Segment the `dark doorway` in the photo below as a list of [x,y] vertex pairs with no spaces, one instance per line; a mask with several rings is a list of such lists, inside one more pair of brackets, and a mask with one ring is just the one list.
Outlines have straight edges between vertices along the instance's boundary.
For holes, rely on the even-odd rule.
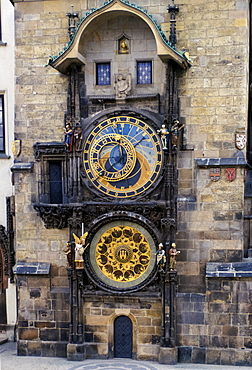
[[1,248],[1,244],[0,247],[0,325],[6,324],[7,323],[6,306],[6,291],[5,287],[6,283],[5,281],[6,279],[4,273],[4,261],[3,254]]
[[114,357],[119,358],[132,358],[132,322],[130,318],[126,316],[122,315],[117,317],[114,322]]

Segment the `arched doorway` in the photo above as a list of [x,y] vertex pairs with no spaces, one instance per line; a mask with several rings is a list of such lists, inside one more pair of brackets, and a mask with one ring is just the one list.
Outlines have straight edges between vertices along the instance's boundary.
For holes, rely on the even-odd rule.
[[132,326],[132,322],[130,318],[124,315],[121,315],[116,318],[114,322],[114,357],[119,358],[132,358],[132,347],[133,337]]

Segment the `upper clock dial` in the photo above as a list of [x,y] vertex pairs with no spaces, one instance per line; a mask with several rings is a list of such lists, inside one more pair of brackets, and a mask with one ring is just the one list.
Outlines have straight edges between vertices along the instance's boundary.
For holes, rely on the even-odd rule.
[[88,136],[84,146],[84,167],[88,177],[95,187],[100,191],[112,197],[121,198],[127,198],[137,196],[146,190],[156,181],[161,169],[162,159],[162,150],[159,139],[154,130],[146,123],[136,118],[125,116],[118,116],[106,120],[97,125]]

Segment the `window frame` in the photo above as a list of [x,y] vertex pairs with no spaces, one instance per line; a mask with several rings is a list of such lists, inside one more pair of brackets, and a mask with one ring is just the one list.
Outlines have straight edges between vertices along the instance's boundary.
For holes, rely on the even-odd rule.
[[[63,161],[60,159],[51,159],[47,161],[48,173],[48,180],[49,190],[48,188],[49,202],[51,204],[63,204],[63,199],[64,193],[63,189],[64,187],[63,174],[62,176],[63,170]],[[53,171],[52,170],[52,166],[54,166],[56,165],[58,166],[59,174],[58,180],[52,180],[51,176]],[[55,199],[59,200],[61,201],[54,201]],[[54,189],[59,188],[56,190]],[[54,173],[56,172],[55,170]]]
[[0,43],[4,43],[2,41],[2,8],[1,10],[2,5],[2,1],[0,0]]
[[[3,41],[3,13],[2,9],[3,5],[2,1],[0,0],[0,46],[6,46],[7,44],[7,43]],[[13,2],[12,5],[14,6]]]
[[[153,60],[149,59],[144,59],[142,60],[136,60],[136,85],[139,86],[153,85]],[[151,82],[145,83],[139,83],[139,78],[138,71],[139,71],[138,67],[140,63],[150,63],[151,71]]]
[[[111,69],[111,62],[109,61],[96,61],[95,64],[95,85],[100,87],[100,86],[104,87],[105,86],[111,86],[111,81],[112,76]],[[110,82],[108,85],[107,83],[105,84],[97,83],[99,82],[98,71],[98,66],[100,66],[101,65],[109,65],[109,82]]]
[[[0,132],[0,139],[3,139],[3,147],[0,146],[0,154],[2,154],[6,153],[6,148],[5,131],[6,127],[5,126],[5,94],[1,93],[0,94],[0,99],[2,102],[2,110],[0,104],[0,126],[2,125],[3,131],[2,135],[2,137]],[[2,119],[2,124],[1,123],[1,117]]]

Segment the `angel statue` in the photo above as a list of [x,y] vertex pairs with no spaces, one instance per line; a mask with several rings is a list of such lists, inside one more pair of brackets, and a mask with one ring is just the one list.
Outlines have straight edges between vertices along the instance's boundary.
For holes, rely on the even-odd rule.
[[80,238],[78,237],[73,233],[73,235],[75,242],[75,268],[78,269],[84,269],[84,262],[83,255],[85,250],[88,246],[90,244],[85,245],[86,243],[86,238],[88,234],[88,232],[85,232]]

